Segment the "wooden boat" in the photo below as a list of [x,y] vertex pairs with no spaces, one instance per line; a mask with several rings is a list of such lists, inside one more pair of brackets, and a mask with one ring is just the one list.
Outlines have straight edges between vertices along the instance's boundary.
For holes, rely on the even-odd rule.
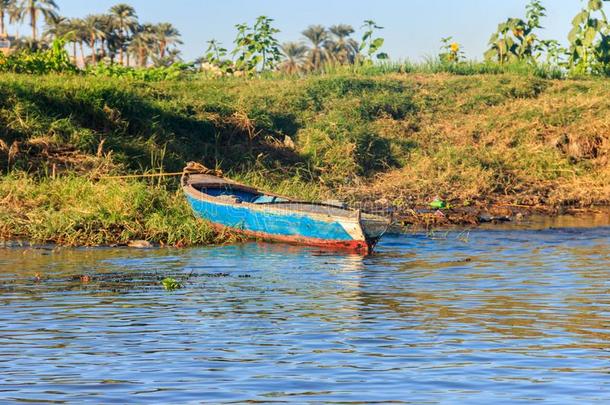
[[331,204],[298,201],[290,198],[260,191],[256,189],[216,175],[189,172],[188,166],[182,177],[182,187],[191,206],[196,215],[211,222],[216,228],[227,228],[249,237],[263,240],[308,245],[331,249],[343,249],[365,254],[371,253],[377,242],[389,227],[390,219]]

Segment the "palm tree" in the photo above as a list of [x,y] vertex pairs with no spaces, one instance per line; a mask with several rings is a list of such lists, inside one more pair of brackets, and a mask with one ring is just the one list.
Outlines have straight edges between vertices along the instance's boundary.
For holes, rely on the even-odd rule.
[[19,37],[19,25],[23,21],[25,14],[24,9],[18,4],[17,0],[13,0],[8,8],[9,24],[17,24],[16,33],[16,37]]
[[57,16],[57,11],[59,8],[54,0],[20,0],[19,6],[23,11],[25,13],[29,15],[30,19],[30,25],[32,29],[32,38],[35,42],[37,39],[37,33],[38,15],[41,14],[47,20]]
[[168,23],[161,23],[154,26],[154,30],[155,38],[158,48],[159,54],[159,59],[163,60],[166,57],[166,53],[169,46],[176,44],[182,44],[182,41],[180,39],[181,34],[179,32],[172,24]]
[[113,27],[117,32],[118,30],[117,43],[119,50],[119,63],[124,65],[124,53],[128,40],[129,33],[134,31],[137,25],[137,16],[134,8],[129,5],[121,3],[114,6],[110,9],[110,14],[112,17]]
[[62,16],[55,16],[47,20],[45,29],[43,32],[43,38],[47,40],[52,40],[56,38],[63,37],[70,37],[72,33],[71,21],[67,18]]
[[148,57],[154,50],[155,45],[154,38],[154,26],[150,24],[144,24],[139,26],[134,35],[130,44],[129,50],[135,57],[137,62],[137,66],[142,67],[146,67],[148,64]]
[[74,18],[69,20],[70,31],[69,36],[71,41],[74,45],[74,57],[75,63],[77,59],[76,56],[76,46],[78,45],[80,51],[81,57],[81,63],[84,67],[86,59],[84,49],[84,43],[87,43],[89,39],[88,31],[84,19],[78,18]]
[[316,70],[320,68],[323,63],[328,59],[328,54],[323,45],[328,38],[328,33],[325,27],[318,25],[311,25],[301,34],[310,41],[311,45],[309,52],[309,61],[311,68]]
[[2,36],[6,36],[7,34],[6,30],[5,19],[6,15],[10,14],[10,10],[15,6],[15,0],[0,0],[0,35]]
[[83,28],[87,36],[88,40],[88,44],[92,51],[91,57],[93,64],[97,63],[97,57],[96,42],[101,39],[106,37],[106,33],[102,30],[104,29],[103,22],[103,16],[97,15],[88,15],[83,22]]
[[43,33],[43,38],[50,40],[57,38],[64,38],[74,45],[73,52],[73,60],[76,64],[76,48],[77,42],[75,33],[73,25],[71,20],[65,17],[59,16],[55,16],[47,20],[46,27]]
[[329,30],[333,37],[331,40],[327,41],[326,45],[336,60],[341,64],[348,63],[352,63],[355,61],[358,50],[358,43],[349,36],[355,32],[354,28],[350,25],[344,24],[330,26]]
[[110,54],[113,59],[114,56],[111,50],[111,44],[116,36],[114,29],[113,17],[108,14],[99,14],[100,22],[100,29],[104,34],[100,39],[100,45],[102,56],[104,57]]
[[285,57],[284,61],[280,64],[279,69],[289,74],[293,74],[299,72],[304,64],[309,48],[303,44],[299,42],[287,42],[281,45],[281,50]]

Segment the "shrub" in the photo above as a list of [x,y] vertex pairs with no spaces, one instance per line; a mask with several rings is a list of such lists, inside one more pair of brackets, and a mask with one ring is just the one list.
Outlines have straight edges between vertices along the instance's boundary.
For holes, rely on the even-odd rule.
[[34,51],[25,50],[6,56],[0,52],[0,72],[24,73],[33,74],[64,73],[74,73],[78,72],[77,67],[71,63],[69,56],[64,48],[65,42],[60,39],[56,39],[53,43],[51,49],[43,51]]

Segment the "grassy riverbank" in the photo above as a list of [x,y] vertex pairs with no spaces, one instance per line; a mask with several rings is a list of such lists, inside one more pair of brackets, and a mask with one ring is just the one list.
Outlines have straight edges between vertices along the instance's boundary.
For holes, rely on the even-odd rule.
[[610,203],[610,115],[609,82],[603,79],[571,80],[549,80],[526,74],[449,75],[420,73],[364,75],[339,73],[321,76],[182,80],[150,83],[120,79],[73,76],[1,75],[0,85],[0,167],[6,175],[0,181],[0,237],[30,239],[71,244],[111,244],[139,238],[177,246],[218,240],[205,224],[192,218],[173,182],[95,181],[101,176],[134,172],[178,171],[189,159],[224,170],[227,174],[275,191],[304,198],[339,197],[352,201],[382,199],[405,209],[425,206],[437,195],[459,210],[502,205],[558,210],[567,207],[585,207]]
[[49,242],[65,245],[122,245],[134,240],[146,240],[150,242],[175,246],[212,243],[222,241],[205,222],[195,220],[188,206],[180,195],[160,187],[152,187],[140,182],[92,181],[84,177],[68,176],[55,179],[35,180],[22,175],[14,175],[0,178],[0,239],[20,239],[38,242]]

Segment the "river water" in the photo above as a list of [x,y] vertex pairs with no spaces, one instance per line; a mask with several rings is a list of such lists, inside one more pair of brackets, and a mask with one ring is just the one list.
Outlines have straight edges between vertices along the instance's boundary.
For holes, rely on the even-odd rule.
[[[610,401],[610,232],[609,226],[583,227],[580,221],[571,220],[524,229],[500,228],[430,234],[418,233],[385,237],[374,256],[363,257],[281,245],[252,243],[241,245],[180,250],[78,249],[0,249],[0,401],[99,403],[230,403],[234,402],[357,403],[501,403],[505,402],[590,403]],[[166,292],[159,281],[168,275],[182,282],[185,288]]]

